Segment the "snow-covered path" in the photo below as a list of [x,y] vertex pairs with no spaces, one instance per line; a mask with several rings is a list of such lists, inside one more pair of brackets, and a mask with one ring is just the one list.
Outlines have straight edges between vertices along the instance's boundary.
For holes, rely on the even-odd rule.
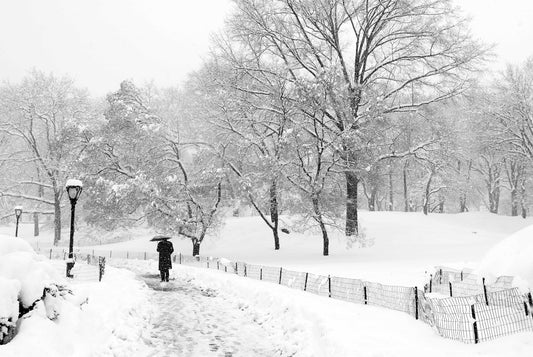
[[285,354],[276,345],[267,329],[263,329],[255,314],[246,307],[229,300],[225,295],[218,291],[197,285],[193,280],[186,277],[177,277],[165,286],[161,285],[158,275],[139,275],[152,290],[150,302],[154,308],[154,314],[151,320],[152,329],[149,336],[145,336],[145,342],[153,348],[153,356],[280,356]]

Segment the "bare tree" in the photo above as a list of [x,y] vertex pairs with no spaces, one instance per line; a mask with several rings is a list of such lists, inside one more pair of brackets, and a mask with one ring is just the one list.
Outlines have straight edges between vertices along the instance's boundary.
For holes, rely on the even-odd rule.
[[3,118],[0,130],[13,138],[26,149],[22,152],[15,152],[13,158],[19,164],[25,164],[26,169],[34,173],[27,176],[21,175],[12,186],[2,190],[2,196],[17,198],[36,204],[36,209],[41,205],[54,207],[54,245],[61,239],[61,200],[64,190],[63,186],[73,162],[77,160],[79,153],[84,149],[79,139],[79,127],[87,123],[89,110],[86,93],[74,87],[73,82],[67,78],[60,78],[34,71],[19,84],[13,85],[8,84],[0,89],[0,114]]
[[[486,50],[470,38],[466,22],[447,0],[384,1],[372,0],[347,1],[341,0],[279,0],[273,1],[251,0],[235,0],[237,11],[230,25],[234,38],[262,44],[262,56],[269,61],[283,63],[294,86],[298,88],[300,97],[306,97],[328,120],[324,124],[326,129],[343,137],[343,142],[337,149],[342,156],[346,167],[344,173],[346,184],[346,235],[354,235],[358,232],[357,198],[360,170],[364,167],[366,159],[362,152],[370,139],[367,131],[377,120],[390,113],[407,111],[452,97],[462,92],[470,82],[467,72],[474,70]],[[314,110],[304,108],[308,113]]]

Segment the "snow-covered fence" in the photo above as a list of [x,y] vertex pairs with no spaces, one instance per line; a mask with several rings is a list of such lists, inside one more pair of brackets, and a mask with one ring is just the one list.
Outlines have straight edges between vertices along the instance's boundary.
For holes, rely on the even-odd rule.
[[468,343],[477,343],[491,340],[500,337],[523,331],[533,331],[533,316],[531,316],[531,306],[528,300],[528,294],[523,295],[515,288],[491,292],[465,297],[435,298],[427,298],[428,307],[433,318],[428,322],[435,327],[442,336]]
[[468,271],[461,271],[449,268],[439,268],[435,273],[430,276],[430,280],[425,288],[426,292],[433,293],[438,293],[442,295],[453,297],[470,296],[491,292],[495,292],[512,288],[513,277],[507,276],[498,277],[494,283],[490,284],[486,284],[485,278],[475,275]]
[[[470,296],[454,296],[447,298],[434,297],[415,287],[395,286],[355,279],[327,276],[289,270],[281,268],[250,264],[219,259],[216,265],[217,258],[189,257],[181,255],[183,264],[215,269],[233,273],[241,276],[283,285],[323,296],[352,302],[379,306],[404,312],[436,328],[441,336],[467,343],[479,343],[522,331],[533,331],[533,302],[528,300],[531,295],[520,295],[518,289],[509,289],[512,281],[511,277],[500,277],[492,284],[486,285],[484,280],[463,272],[445,272],[441,269],[432,280],[437,290],[450,294],[450,287],[456,290],[457,295],[482,291],[482,293]],[[475,285],[480,279],[480,286]]]
[[[467,343],[479,343],[523,331],[533,331],[533,300],[530,294],[521,295],[517,288],[512,288],[512,277],[499,277],[493,284],[486,284],[485,279],[475,276],[469,272],[443,268],[439,268],[424,288],[386,285],[357,279],[320,275],[289,270],[281,267],[273,267],[250,264],[243,262],[232,262],[223,258],[184,255],[177,252],[173,257],[173,262],[190,266],[213,269],[258,280],[262,280],[309,292],[326,297],[357,303],[378,306],[404,312],[423,322],[433,326],[441,336]],[[157,253],[140,252],[92,251],[92,255],[98,254],[106,257],[132,259],[158,259]]]
[[[102,278],[105,272],[106,257],[94,255],[94,251],[93,254],[87,253],[88,254],[75,253],[74,258],[77,263],[71,272],[73,274],[76,281],[101,281]],[[50,259],[61,260],[68,260],[68,251],[63,248],[50,248],[48,249],[36,249],[36,252]]]

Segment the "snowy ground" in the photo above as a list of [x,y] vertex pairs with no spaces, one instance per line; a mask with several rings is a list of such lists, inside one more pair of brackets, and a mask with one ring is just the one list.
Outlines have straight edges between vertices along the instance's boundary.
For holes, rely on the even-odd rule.
[[441,338],[428,326],[403,313],[330,299],[272,284],[244,278],[216,271],[175,265],[171,275],[174,280],[166,288],[161,288],[156,278],[157,266],[155,261],[131,261],[114,260],[115,264],[138,272],[137,277],[123,270],[110,269],[100,285],[83,286],[89,290],[90,303],[83,311],[69,311],[69,318],[55,323],[42,319],[36,320],[22,329],[20,334],[10,344],[0,347],[0,355],[5,356],[183,356],[199,357],[206,356],[292,356],[319,357],[356,356],[360,357],[393,356],[501,356],[532,356],[533,340],[531,333],[519,334],[479,345],[469,345]]
[[[478,212],[459,214],[434,214],[426,216],[420,213],[384,212],[371,212],[361,211],[360,216],[362,228],[373,245],[367,248],[357,248],[347,249],[345,239],[338,235],[332,234],[329,257],[321,256],[321,239],[319,235],[293,232],[288,234],[281,233],[281,251],[274,251],[272,234],[259,217],[228,218],[225,224],[216,236],[206,238],[201,248],[201,255],[227,258],[231,260],[271,266],[281,266],[288,269],[320,274],[359,278],[388,284],[410,286],[423,286],[435,266],[444,265],[461,269],[466,267],[475,268],[491,248],[509,235],[533,223],[533,218],[510,217]],[[130,239],[122,242],[103,245],[90,245],[86,248],[104,251],[126,252],[155,252],[155,244],[148,240],[156,233],[143,228],[128,231],[122,230],[103,237],[98,233],[94,239],[86,239],[90,234],[84,231],[78,233],[86,243],[98,241],[101,237],[115,240]],[[50,246],[51,232],[46,232],[36,239],[32,236],[32,225],[26,225],[21,228],[21,235],[35,246]],[[175,251],[190,255],[193,249],[189,240],[174,238]],[[0,227],[0,234],[13,233],[13,227]],[[68,229],[64,233],[64,245],[68,240]]]
[[[305,356],[533,356],[533,333],[523,333],[476,345],[469,345],[441,338],[428,326],[403,313],[371,306],[358,305],[317,296],[285,287],[210,270],[175,265],[171,275],[175,280],[163,290],[157,281],[157,264],[153,261],[111,259],[110,263],[130,269],[136,273],[109,268],[102,283],[80,286],[90,297],[90,303],[83,311],[73,313],[71,317],[52,326],[46,321],[29,323],[8,346],[0,346],[0,356],[39,355],[75,356]],[[320,257],[320,237],[293,233],[282,236],[282,250],[277,252],[272,249],[272,238],[257,217],[230,219],[217,238],[206,241],[202,248],[202,254],[305,271],[363,278],[379,282],[412,285],[425,281],[425,271],[437,265],[445,265],[477,267],[488,251],[507,236],[530,224],[533,220],[474,213],[459,215],[429,215],[363,212],[362,219],[366,234],[376,242],[371,248],[346,250],[344,242],[333,238],[330,257]],[[153,252],[155,245],[148,241],[152,232],[143,230],[137,239],[93,248],[129,252]],[[190,254],[190,242],[174,239],[175,250]],[[29,226],[22,229],[22,235],[35,244]],[[50,235],[45,234],[37,240],[42,247],[50,241]],[[59,352],[57,344],[66,347]]]

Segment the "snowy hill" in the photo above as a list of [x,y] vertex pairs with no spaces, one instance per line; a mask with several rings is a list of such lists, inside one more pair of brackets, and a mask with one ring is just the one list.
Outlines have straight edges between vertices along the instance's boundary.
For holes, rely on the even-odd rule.
[[[294,232],[289,225],[285,225],[291,230],[290,234],[281,233],[281,250],[276,252],[273,248],[273,239],[269,230],[259,217],[229,217],[216,236],[206,238],[201,248],[201,255],[214,256],[263,265],[282,266],[289,269],[365,279],[385,283],[412,286],[421,284],[426,281],[425,272],[432,272],[435,266],[443,265],[458,268],[475,268],[489,250],[508,236],[533,223],[533,218],[523,219],[519,217],[500,216],[488,213],[436,214],[425,216],[420,213],[386,212],[371,212],[361,211],[361,226],[372,246],[364,248],[354,247],[348,250],[345,238],[338,232],[331,232],[330,257],[321,256],[321,236],[311,230],[301,233]],[[155,232],[144,228],[114,233],[114,239],[130,239],[119,243],[85,247],[97,250],[111,250],[115,252],[155,252],[155,243],[148,241]],[[35,245],[48,246],[51,241],[51,231],[36,239],[31,236],[31,226],[22,228],[22,235]],[[188,239],[173,238],[175,251],[190,255],[193,248]],[[64,244],[67,244],[68,230],[64,230]],[[8,232],[12,227],[3,227],[0,232]]]

